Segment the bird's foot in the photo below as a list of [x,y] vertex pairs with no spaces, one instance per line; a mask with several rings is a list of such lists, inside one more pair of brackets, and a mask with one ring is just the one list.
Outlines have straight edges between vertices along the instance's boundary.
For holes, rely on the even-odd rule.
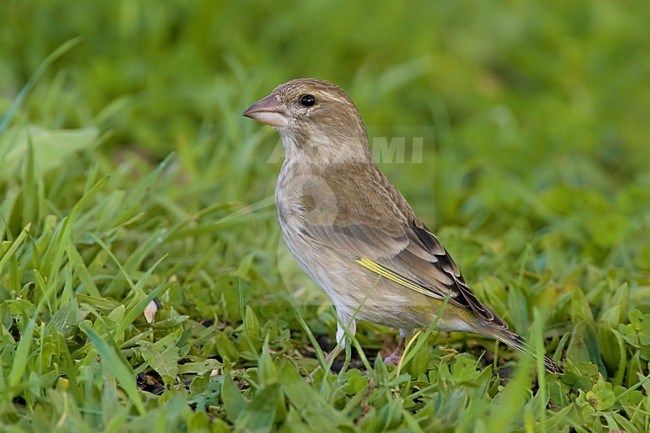
[[343,348],[340,345],[336,345],[325,357],[325,363],[328,365],[339,355]]
[[384,363],[387,365],[398,365],[400,361],[404,351],[405,343],[406,338],[401,337],[395,350],[384,359]]

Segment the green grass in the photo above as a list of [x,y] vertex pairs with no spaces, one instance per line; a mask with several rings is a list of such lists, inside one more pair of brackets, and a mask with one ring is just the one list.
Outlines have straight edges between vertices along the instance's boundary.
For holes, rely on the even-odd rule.
[[[396,2],[244,2],[172,1],[56,2],[4,1],[0,23],[0,431],[94,432],[289,431],[646,432],[650,429],[650,168],[648,4],[637,2],[442,2],[402,5]],[[375,355],[396,331],[363,323],[352,351],[338,374],[318,366],[337,325],[334,311],[325,298],[297,268],[280,239],[271,199],[279,165],[273,156],[279,139],[273,130],[241,117],[242,111],[281,82],[300,76],[316,76],[337,82],[352,94],[373,135],[400,136],[433,130],[436,139],[425,143],[422,161],[399,163],[381,160],[383,169],[452,253],[475,292],[539,349],[564,360],[565,376],[536,376],[541,367],[488,339],[426,330],[413,341],[404,366],[387,368]],[[155,323],[146,322],[143,310],[156,297],[160,304]]]

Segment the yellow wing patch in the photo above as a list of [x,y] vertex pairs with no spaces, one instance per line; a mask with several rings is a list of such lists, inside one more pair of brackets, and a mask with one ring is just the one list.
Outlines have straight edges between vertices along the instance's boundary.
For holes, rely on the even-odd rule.
[[399,284],[405,287],[427,296],[442,299],[435,295],[435,293],[405,278],[370,259],[366,258],[362,258],[355,260],[355,261],[367,269],[381,276]]

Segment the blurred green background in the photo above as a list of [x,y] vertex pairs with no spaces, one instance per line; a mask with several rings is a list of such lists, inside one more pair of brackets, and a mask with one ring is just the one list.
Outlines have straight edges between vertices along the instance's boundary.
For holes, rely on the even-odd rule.
[[[526,2],[480,2],[456,1],[422,2],[406,6],[393,2],[232,2],[191,0],[184,2],[130,1],[68,3],[55,1],[4,1],[2,9],[0,79],[5,110],[40,64],[55,48],[75,37],[80,42],[52,65],[31,93],[14,122],[28,121],[50,128],[71,128],[93,125],[112,134],[101,147],[109,155],[127,147],[159,160],[202,139],[236,154],[232,159],[239,177],[266,171],[255,164],[266,161],[276,141],[271,131],[264,145],[248,145],[254,161],[239,157],[243,144],[239,130],[260,129],[238,116],[242,110],[281,82],[304,75],[335,81],[352,95],[369,126],[434,126],[436,133],[437,161],[418,167],[387,167],[390,176],[412,199],[428,221],[472,223],[476,229],[505,210],[535,219],[535,202],[522,210],[513,195],[530,193],[564,215],[580,212],[583,187],[603,201],[600,213],[625,217],[627,201],[644,206],[627,187],[647,187],[650,152],[648,120],[650,95],[647,20],[649,7],[643,2]],[[435,184],[436,205],[427,204]],[[437,179],[430,179],[434,163]]]
[[[299,422],[290,414],[306,401],[318,407],[302,420],[322,427],[322,418],[373,432],[383,425],[450,431],[524,431],[515,409],[550,431],[621,429],[644,432],[649,424],[647,415],[631,418],[641,403],[650,411],[650,399],[638,387],[648,372],[650,328],[650,67],[650,2],[530,1],[446,1],[416,2],[128,0],[86,2],[3,0],[0,4],[0,320],[2,325],[0,422],[50,429],[63,425],[71,431],[98,431],[118,412],[114,428],[140,432],[159,420],[155,431],[171,431],[179,425],[209,425],[215,432],[234,426],[265,431]],[[279,142],[275,131],[241,116],[242,111],[282,82],[299,77],[319,77],[340,84],[357,104],[371,133],[389,138],[433,130],[436,139],[426,141],[422,162],[379,161],[386,173],[455,257],[473,289],[519,332],[526,335],[538,310],[545,322],[548,353],[566,358],[567,376],[542,384],[524,404],[491,373],[478,373],[473,356],[447,352],[446,346],[483,352],[462,338],[443,336],[416,352],[420,361],[405,368],[418,382],[389,381],[379,366],[334,377],[318,373],[306,387],[277,390],[276,368],[299,383],[316,367],[309,333],[332,336],[337,323],[330,307],[319,307],[322,297],[291,306],[283,286],[301,274],[290,259],[286,270],[271,199],[280,162],[270,162]],[[381,348],[386,329],[364,324],[358,338],[371,357]],[[162,303],[160,323],[151,328],[141,316],[143,299],[156,292]],[[155,397],[146,383],[136,392],[132,376],[145,373],[161,389]],[[503,410],[503,415],[474,430],[472,422]],[[512,386],[531,389],[518,375]],[[284,409],[274,411],[262,405],[271,401]],[[272,416],[252,425],[261,411]],[[556,409],[546,425],[545,408]],[[145,413],[134,395],[144,399]]]

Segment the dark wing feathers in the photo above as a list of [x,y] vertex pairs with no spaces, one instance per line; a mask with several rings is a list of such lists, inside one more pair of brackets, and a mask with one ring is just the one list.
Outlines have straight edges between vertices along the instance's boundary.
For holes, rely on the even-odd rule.
[[428,249],[432,251],[441,251],[442,253],[435,254],[439,265],[448,275],[453,275],[454,284],[454,288],[461,295],[457,298],[463,299],[463,305],[469,308],[479,317],[486,321],[503,328],[507,328],[507,324],[492,311],[481,303],[475,296],[468,287],[457,266],[450,255],[442,246],[435,236],[424,226],[420,228],[413,223],[410,228],[416,232],[419,238]]
[[450,301],[457,305],[472,311],[480,318],[497,326],[507,328],[504,322],[492,311],[480,303],[467,286],[454,261],[436,238],[426,228],[413,225],[403,225],[403,236],[393,237],[382,231],[363,224],[359,223],[345,226],[334,225],[307,225],[304,235],[325,246],[353,258],[368,258],[397,274],[429,291],[432,297],[443,299],[450,293]]

